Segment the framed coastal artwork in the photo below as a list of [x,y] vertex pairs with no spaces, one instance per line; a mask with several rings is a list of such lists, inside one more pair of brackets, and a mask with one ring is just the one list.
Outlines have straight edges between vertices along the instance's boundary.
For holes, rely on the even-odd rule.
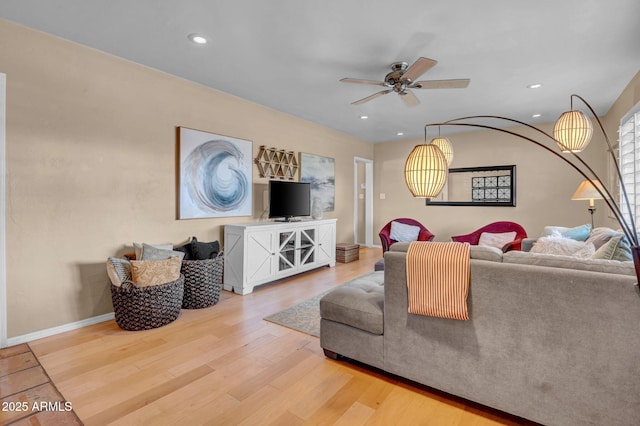
[[334,211],[335,207],[335,160],[329,157],[325,157],[307,153],[300,153],[300,182],[309,182],[311,187],[311,200],[317,199],[322,203],[323,211]]
[[238,216],[252,216],[252,142],[236,138],[183,127],[179,127],[179,204],[178,213],[179,219],[208,218]]

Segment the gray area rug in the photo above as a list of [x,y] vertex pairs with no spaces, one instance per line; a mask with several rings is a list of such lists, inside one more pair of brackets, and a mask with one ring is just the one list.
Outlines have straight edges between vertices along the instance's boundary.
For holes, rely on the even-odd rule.
[[330,289],[274,314],[265,317],[262,319],[317,337],[320,335],[320,322],[319,301]]

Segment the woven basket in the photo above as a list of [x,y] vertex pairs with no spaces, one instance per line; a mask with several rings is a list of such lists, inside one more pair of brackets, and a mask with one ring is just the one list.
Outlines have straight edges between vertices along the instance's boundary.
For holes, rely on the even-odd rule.
[[139,287],[130,281],[124,281],[120,287],[111,284],[111,290],[116,322],[122,329],[134,331],[157,328],[170,323],[177,319],[180,313],[184,290],[184,276],[180,275],[178,280],[164,284],[144,287]]
[[223,256],[221,253],[217,258],[213,259],[197,260],[183,260],[181,271],[185,278],[184,289],[184,297],[182,303],[182,308],[189,309],[199,309],[208,307],[214,305],[219,301],[220,293],[222,289]]

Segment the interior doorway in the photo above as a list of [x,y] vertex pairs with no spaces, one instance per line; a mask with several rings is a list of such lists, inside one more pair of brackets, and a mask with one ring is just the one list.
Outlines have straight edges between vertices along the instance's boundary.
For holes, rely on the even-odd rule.
[[358,157],[354,157],[354,243],[367,247],[372,247],[373,243],[373,160]]

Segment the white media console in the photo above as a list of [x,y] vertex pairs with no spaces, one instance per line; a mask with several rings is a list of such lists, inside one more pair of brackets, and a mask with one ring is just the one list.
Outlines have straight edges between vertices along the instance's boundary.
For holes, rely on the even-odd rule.
[[336,219],[322,219],[318,220],[305,220],[294,222],[262,222],[231,225],[225,225],[224,232],[224,289],[245,295],[252,292],[255,286],[276,280],[326,265],[335,267],[336,239]]

